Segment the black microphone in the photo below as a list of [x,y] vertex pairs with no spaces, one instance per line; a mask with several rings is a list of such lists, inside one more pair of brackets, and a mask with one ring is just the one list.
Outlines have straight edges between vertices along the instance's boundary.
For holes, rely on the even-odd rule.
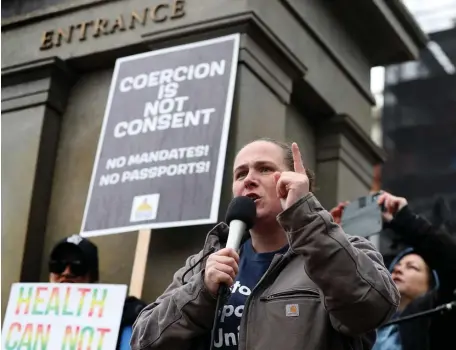
[[[253,227],[256,217],[256,206],[254,202],[251,198],[244,196],[240,196],[234,198],[230,203],[228,207],[225,221],[229,226],[229,232],[226,245],[227,248],[231,248],[237,251],[239,249],[243,236],[248,232],[246,231]],[[216,310],[211,333],[211,340],[210,349],[213,349],[216,331],[218,326],[219,312],[223,305],[223,300],[226,295],[228,295],[229,289],[228,285],[222,284],[219,288],[217,297]]]
[[[242,239],[249,229],[253,227],[256,217],[256,206],[254,202],[251,198],[244,196],[238,196],[231,201],[228,207],[225,221],[229,226],[229,230],[226,247],[234,249],[236,251],[239,249]],[[221,285],[218,292],[219,296],[227,294],[229,288],[225,285]]]
[[256,217],[256,206],[254,202],[251,198],[244,196],[240,196],[234,198],[229,205],[226,216],[226,222],[229,226],[229,232],[226,247],[231,248],[237,251],[238,250],[243,237],[246,232],[253,227]]

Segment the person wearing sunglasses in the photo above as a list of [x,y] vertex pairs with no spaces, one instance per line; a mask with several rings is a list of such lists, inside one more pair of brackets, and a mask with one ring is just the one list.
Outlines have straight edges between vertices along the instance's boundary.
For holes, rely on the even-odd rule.
[[[51,251],[49,262],[49,282],[54,283],[97,283],[99,279],[98,250],[96,245],[90,241],[78,235],[73,235],[58,242]],[[128,296],[125,300],[116,350],[130,350],[130,340],[132,332],[132,325],[143,308],[147,305],[144,301],[132,296]]]
[[52,283],[95,283],[99,281],[98,260],[98,251],[97,246],[88,240],[78,235],[73,235],[62,240],[55,245],[50,255],[49,264],[49,281]]

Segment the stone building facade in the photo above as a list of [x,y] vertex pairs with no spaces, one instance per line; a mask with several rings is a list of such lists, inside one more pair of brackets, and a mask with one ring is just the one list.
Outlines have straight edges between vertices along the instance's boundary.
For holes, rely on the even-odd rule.
[[[306,165],[316,172],[319,198],[328,209],[338,201],[364,195],[370,189],[373,165],[383,161],[384,153],[370,139],[371,111],[374,100],[369,88],[371,67],[414,60],[426,39],[399,1],[354,0],[348,5],[341,1],[295,0],[24,0],[2,1],[2,316],[5,309],[11,283],[19,281],[47,281],[47,256],[53,244],[62,237],[79,232],[114,64],[117,58],[136,53],[233,33],[241,33],[241,39],[236,86],[222,194],[221,219],[230,199],[231,166],[236,150],[249,140],[263,136],[297,141],[302,149]],[[151,300],[163,290],[176,269],[182,265],[185,257],[201,248],[208,226],[155,230],[152,235],[143,294],[144,299]],[[107,283],[129,283],[136,242],[137,232],[93,238],[99,247],[101,280]]]

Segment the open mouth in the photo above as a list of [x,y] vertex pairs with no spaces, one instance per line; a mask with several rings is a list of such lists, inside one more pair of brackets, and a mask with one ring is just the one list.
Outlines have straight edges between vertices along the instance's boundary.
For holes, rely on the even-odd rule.
[[393,282],[398,283],[399,282],[400,283],[404,281],[399,277],[394,277],[393,280]]
[[249,198],[251,198],[255,203],[259,198],[260,200],[260,196],[257,195],[253,193],[252,193],[245,195]]

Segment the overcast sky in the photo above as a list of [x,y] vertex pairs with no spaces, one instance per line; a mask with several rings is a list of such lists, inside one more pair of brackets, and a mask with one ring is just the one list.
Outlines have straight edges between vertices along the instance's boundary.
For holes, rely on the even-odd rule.
[[456,20],[456,0],[403,0],[404,3],[414,15],[422,28],[426,32],[438,31],[450,28],[453,26],[453,21]]
[[[424,32],[429,33],[443,30],[451,28],[456,24],[456,0],[402,0],[409,10],[414,16]],[[384,71],[383,67],[377,67],[371,70],[371,89],[374,94],[383,91],[384,81]]]

